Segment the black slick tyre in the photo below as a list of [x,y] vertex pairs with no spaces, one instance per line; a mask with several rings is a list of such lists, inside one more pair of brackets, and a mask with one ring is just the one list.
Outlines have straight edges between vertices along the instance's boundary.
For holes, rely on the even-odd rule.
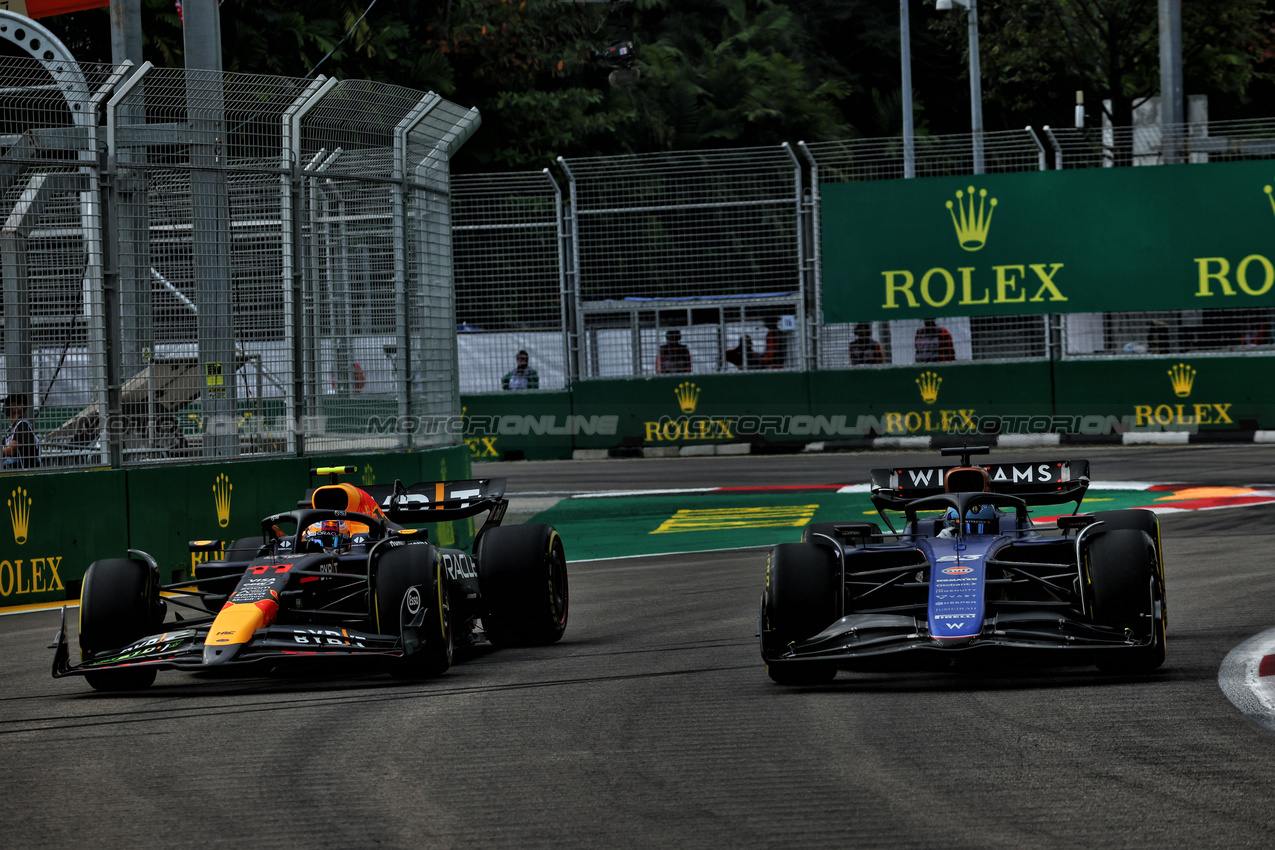
[[832,623],[837,617],[837,560],[829,547],[809,543],[779,544],[771,552],[768,564],[766,589],[763,597],[762,654],[767,663],[767,673],[774,682],[789,685],[823,684],[834,679],[837,671],[834,664],[806,661],[784,660],[777,657],[792,643],[811,637]]
[[1105,531],[1124,530],[1137,530],[1145,533],[1154,541],[1157,572],[1161,602],[1161,615],[1167,628],[1167,603],[1164,592],[1164,564],[1159,522],[1156,514],[1150,510],[1140,509],[1119,510],[1095,512],[1094,516],[1104,524],[1100,528]]
[[1107,531],[1099,530],[1089,539],[1085,553],[1088,612],[1096,624],[1126,630],[1139,640],[1147,641],[1147,645],[1109,653],[1096,663],[1099,669],[1110,672],[1133,673],[1151,672],[1163,664],[1165,657],[1165,624],[1156,607],[1163,608],[1159,585],[1155,542],[1145,531],[1128,528]]
[[[79,615],[79,638],[82,660],[88,663],[101,653],[122,648],[148,634],[162,624],[164,609],[158,595],[158,583],[147,565],[133,559],[103,559],[92,563],[86,572],[82,585]],[[143,690],[154,682],[156,675],[155,667],[141,667],[87,672],[85,676],[90,686],[99,691]]]
[[483,606],[482,621],[486,637],[496,646],[545,645],[558,641],[566,630],[569,607],[569,592],[564,547],[555,529],[546,525],[495,526],[481,535],[476,553],[479,582]]
[[375,562],[373,625],[380,635],[402,636],[403,630],[402,613],[405,607],[409,620],[424,607],[427,611],[424,621],[417,634],[421,643],[416,651],[393,662],[389,672],[397,678],[420,679],[438,676],[447,671],[453,661],[453,636],[448,588],[436,548],[427,544],[412,544],[392,548],[379,555]]

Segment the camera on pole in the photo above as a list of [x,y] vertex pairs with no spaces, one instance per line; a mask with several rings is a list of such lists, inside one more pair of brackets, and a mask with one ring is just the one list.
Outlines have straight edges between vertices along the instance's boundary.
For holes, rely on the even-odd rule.
[[606,0],[609,8],[607,17],[603,24],[613,35],[613,39],[605,49],[593,51],[594,57],[613,69],[608,78],[611,86],[622,86],[631,84],[639,79],[641,70],[635,67],[636,53],[633,37],[633,21],[632,8],[634,0]]

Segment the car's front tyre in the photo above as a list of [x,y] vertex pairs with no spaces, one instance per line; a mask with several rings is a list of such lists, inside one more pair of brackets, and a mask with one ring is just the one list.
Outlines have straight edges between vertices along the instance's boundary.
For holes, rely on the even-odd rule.
[[422,607],[427,608],[424,620],[416,635],[421,645],[413,652],[393,661],[390,673],[397,678],[420,679],[439,676],[449,669],[453,660],[453,632],[447,583],[435,547],[428,544],[412,544],[392,548],[376,556],[373,618],[376,631],[381,635],[403,636],[404,610],[409,620],[417,615]]
[[1126,630],[1146,645],[1107,652],[1096,665],[1104,671],[1126,673],[1146,673],[1159,668],[1165,660],[1165,624],[1155,541],[1144,531],[1131,528],[1099,530],[1086,542],[1085,555],[1088,612],[1096,624]]
[[[104,559],[91,563],[82,584],[79,614],[79,638],[82,660],[89,663],[100,653],[121,648],[147,635],[162,624],[164,613],[163,603],[159,596],[157,578],[146,564],[132,559]],[[149,687],[157,677],[155,667],[140,667],[86,672],[85,676],[90,686],[99,691],[137,690]]]
[[835,678],[838,669],[831,663],[785,660],[778,657],[791,644],[808,638],[823,630],[836,619],[838,588],[837,560],[829,547],[808,543],[779,544],[772,549],[768,562],[766,587],[762,604],[762,654],[767,663],[767,674],[775,682],[787,685],[809,685],[826,683]]

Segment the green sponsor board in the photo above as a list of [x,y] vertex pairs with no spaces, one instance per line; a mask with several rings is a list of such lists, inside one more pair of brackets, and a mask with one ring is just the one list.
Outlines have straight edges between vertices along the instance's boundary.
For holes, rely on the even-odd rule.
[[614,434],[615,421],[573,416],[571,393],[566,391],[518,391],[496,394],[463,395],[461,400],[465,429],[464,441],[472,460],[562,459],[572,457],[575,434],[607,432]]
[[824,319],[832,323],[934,316],[1031,314],[1207,308],[1275,306],[1275,166],[1269,160],[1140,168],[1089,169],[822,185]]
[[[612,433],[578,434],[575,439],[576,448],[657,447],[789,440],[778,419],[809,413],[808,374],[783,372],[760,372],[741,375],[703,374],[633,380],[577,381],[572,388],[573,406],[577,416],[614,418],[615,429]],[[763,420],[776,424],[774,428],[765,428]]]
[[1275,394],[1271,393],[1269,373],[1273,360],[1259,357],[1186,357],[1120,361],[1061,361],[1055,364],[1057,414],[1064,419],[1079,420],[1075,430],[1085,433],[1109,433],[1113,431],[1184,431],[1267,430],[1275,428]]
[[29,474],[11,473],[0,476],[0,490],[8,518],[0,532],[0,607],[78,598],[79,584],[88,563],[99,557],[125,557],[128,546],[127,523],[128,504],[125,472],[117,470],[94,470],[81,472]]
[[811,439],[863,436],[901,437],[906,436],[967,435],[983,433],[1024,433],[1051,430],[1053,408],[1049,361],[995,364],[925,364],[908,367],[817,372],[810,383]]
[[[164,583],[188,579],[210,553],[189,553],[188,542],[194,539],[232,540],[261,535],[261,518],[294,509],[310,487],[327,483],[326,477],[310,477],[310,468],[351,465],[359,472],[340,477],[354,485],[463,479],[470,476],[468,451],[459,446],[425,451],[302,458],[293,457],[99,471],[0,475],[8,506],[12,536],[0,534],[0,607],[78,598],[79,584],[90,562],[103,558],[126,557],[128,548],[139,549],[155,557]],[[429,539],[445,546],[468,547],[474,533],[472,520],[427,525]]]

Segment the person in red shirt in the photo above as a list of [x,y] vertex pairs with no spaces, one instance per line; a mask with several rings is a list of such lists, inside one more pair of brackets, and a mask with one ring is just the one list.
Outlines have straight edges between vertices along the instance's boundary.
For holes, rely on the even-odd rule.
[[787,333],[779,328],[779,320],[775,317],[768,317],[765,321],[767,331],[765,350],[760,359],[759,368],[766,369],[784,369],[787,365],[788,357],[789,341]]
[[656,369],[657,374],[665,374],[688,373],[692,371],[690,349],[680,342],[680,330],[673,329],[666,332],[666,343],[660,346],[657,354]]
[[849,353],[851,365],[875,365],[884,363],[883,349],[880,344],[872,338],[871,324],[867,322],[859,322],[855,328],[855,337],[849,345]]
[[954,345],[950,334],[947,329],[937,326],[935,318],[927,318],[914,336],[915,356],[915,362],[920,363],[951,362],[955,360]]

